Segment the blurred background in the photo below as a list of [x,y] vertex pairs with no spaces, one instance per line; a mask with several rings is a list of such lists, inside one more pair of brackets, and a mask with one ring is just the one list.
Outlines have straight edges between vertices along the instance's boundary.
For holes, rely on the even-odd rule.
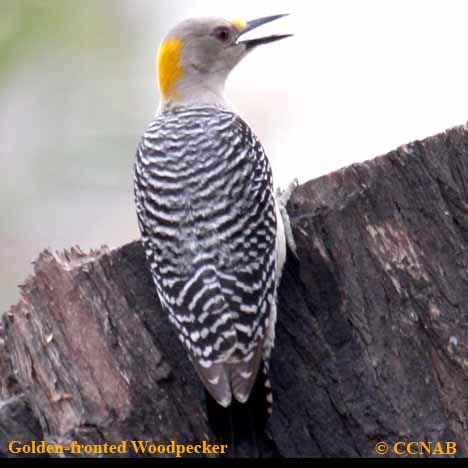
[[294,32],[295,37],[255,51],[238,68],[229,80],[228,95],[262,140],[271,159],[277,185],[286,186],[294,176],[303,182],[352,163],[375,157],[411,140],[423,138],[468,120],[467,1],[393,0],[326,0],[307,2],[300,0],[239,0],[235,2],[203,0],[0,0],[0,312],[19,299],[18,286],[32,270],[31,263],[45,247],[57,250],[77,245],[87,249],[105,244],[113,248],[139,237],[133,205],[132,166],[138,140],[155,112],[159,101],[155,78],[155,50],[166,31],[183,18],[206,15],[248,19],[289,11],[292,16],[266,26],[254,34]]

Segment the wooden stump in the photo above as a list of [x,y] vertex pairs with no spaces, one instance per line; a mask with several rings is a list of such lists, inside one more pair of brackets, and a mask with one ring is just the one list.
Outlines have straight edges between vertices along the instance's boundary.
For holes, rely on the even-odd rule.
[[[285,457],[326,456],[376,456],[375,446],[378,441],[455,441],[458,456],[468,456],[468,127],[459,127],[437,136],[402,147],[388,155],[332,173],[297,188],[288,206],[298,250],[298,260],[289,255],[281,286],[276,345],[272,360],[272,379],[276,401],[268,432],[273,447],[270,455]],[[123,440],[151,440],[158,443],[214,441],[206,420],[202,387],[159,304],[139,241],[115,250],[102,249],[87,254],[76,248],[62,254],[43,252],[35,264],[35,274],[23,285],[21,302],[4,315],[0,346],[0,451],[7,456],[9,440],[45,440],[49,442],[117,443]]]

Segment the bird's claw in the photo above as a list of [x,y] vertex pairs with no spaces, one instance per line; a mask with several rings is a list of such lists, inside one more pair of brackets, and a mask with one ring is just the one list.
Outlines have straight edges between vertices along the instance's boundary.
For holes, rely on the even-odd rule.
[[287,210],[287,205],[292,195],[295,190],[299,185],[298,179],[296,177],[288,186],[283,192],[279,187],[276,191],[276,195],[278,202],[279,210],[281,214],[283,222],[287,244],[293,253],[296,258],[298,258],[296,244],[294,238],[290,220]]
[[288,202],[296,188],[298,188],[299,184],[297,177],[290,182],[288,186],[285,190],[281,190],[281,188],[277,188],[276,193],[276,195],[278,199],[281,203],[282,205],[286,206]]

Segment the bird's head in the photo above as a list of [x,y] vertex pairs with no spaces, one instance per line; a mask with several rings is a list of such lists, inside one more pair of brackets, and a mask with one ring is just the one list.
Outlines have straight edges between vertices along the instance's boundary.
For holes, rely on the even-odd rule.
[[162,105],[201,103],[215,103],[222,102],[225,82],[230,72],[251,50],[260,45],[277,41],[291,35],[276,35],[255,39],[241,40],[243,35],[262,25],[280,18],[286,15],[277,15],[246,22],[238,20],[231,21],[217,18],[199,18],[186,20],[176,26],[165,38],[159,48],[157,62],[158,80]]

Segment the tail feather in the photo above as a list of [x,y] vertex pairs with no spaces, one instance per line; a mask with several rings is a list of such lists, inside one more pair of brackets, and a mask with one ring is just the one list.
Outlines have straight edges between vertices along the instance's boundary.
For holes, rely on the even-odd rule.
[[206,397],[208,421],[213,432],[219,442],[231,446],[228,450],[231,455],[235,452],[235,456],[276,456],[275,451],[265,432],[266,425],[271,414],[273,401],[270,381],[268,377],[268,366],[263,363],[251,391],[249,398],[245,403],[241,403],[234,398],[229,408],[222,408],[212,397],[209,392],[205,391]]
[[265,396],[266,402],[267,412],[269,416],[271,416],[273,409],[273,400],[274,402],[271,382],[269,376],[269,363],[265,361],[264,361],[262,370],[264,377]]

